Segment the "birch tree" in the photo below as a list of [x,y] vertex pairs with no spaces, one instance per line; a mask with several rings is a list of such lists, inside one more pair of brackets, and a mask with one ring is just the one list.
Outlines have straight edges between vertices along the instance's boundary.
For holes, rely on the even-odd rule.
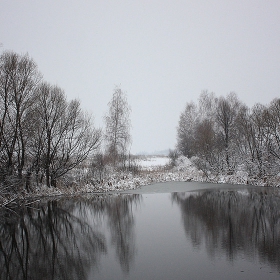
[[117,86],[114,91],[113,96],[111,100],[108,104],[109,107],[109,111],[105,118],[106,129],[105,133],[106,149],[107,153],[110,157],[113,164],[116,165],[121,158],[127,154],[129,146],[131,142],[130,127],[131,129],[130,114],[131,110],[128,104],[126,94]]
[[194,155],[195,154],[194,147],[195,143],[194,134],[195,128],[198,121],[198,113],[197,106],[192,102],[188,103],[187,103],[185,108],[183,112],[181,113],[178,126],[177,129],[177,148],[179,152],[185,156],[190,157]]

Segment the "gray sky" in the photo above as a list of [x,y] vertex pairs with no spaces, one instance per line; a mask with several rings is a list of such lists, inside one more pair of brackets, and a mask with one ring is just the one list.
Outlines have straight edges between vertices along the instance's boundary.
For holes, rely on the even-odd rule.
[[79,98],[83,108],[94,115],[96,126],[103,127],[103,117],[107,110],[115,85],[119,85],[127,93],[128,101],[132,109],[131,117],[133,142],[131,150],[134,153],[145,151],[151,152],[175,147],[176,139],[176,128],[180,115],[186,103],[192,100],[196,101],[202,90],[214,91],[217,96],[225,95],[232,91],[236,92],[241,100],[251,106],[258,102],[266,104],[280,95],[280,0],[223,0],[219,1],[205,0],[180,1],[154,0],[109,1],[105,0],[78,1],[64,0],[55,1],[21,0],[0,0],[0,51],[11,50],[20,53],[28,53],[36,62],[46,81],[59,86],[64,89],[69,99]]

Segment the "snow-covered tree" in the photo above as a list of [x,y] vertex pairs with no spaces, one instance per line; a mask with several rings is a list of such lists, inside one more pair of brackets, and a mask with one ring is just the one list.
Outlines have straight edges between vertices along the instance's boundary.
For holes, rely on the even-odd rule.
[[232,173],[234,170],[236,162],[230,156],[234,154],[233,150],[237,147],[235,147],[235,140],[237,135],[236,130],[236,122],[239,111],[241,107],[241,103],[238,99],[235,93],[230,93],[226,98],[222,97],[219,98],[218,103],[216,115],[216,120],[223,138],[223,142],[225,154],[225,160],[227,172]]
[[113,96],[111,100],[108,104],[109,108],[109,112],[105,117],[106,130],[105,131],[106,151],[110,158],[115,166],[119,160],[127,154],[129,146],[131,142],[130,127],[131,129],[130,114],[131,109],[128,104],[126,94],[117,86],[114,91]]
[[194,149],[194,142],[195,144],[194,133],[195,129],[198,119],[198,117],[197,106],[192,102],[186,104],[184,111],[181,113],[178,126],[177,129],[177,150],[182,154],[185,156],[190,157],[194,155],[195,154]]

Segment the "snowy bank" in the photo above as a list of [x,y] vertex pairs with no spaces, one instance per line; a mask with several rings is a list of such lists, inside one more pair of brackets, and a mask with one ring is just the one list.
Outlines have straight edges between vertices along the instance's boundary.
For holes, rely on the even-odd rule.
[[180,157],[177,159],[176,166],[172,168],[167,169],[168,157],[160,157],[158,158],[152,157],[139,160],[138,164],[141,166],[139,173],[135,175],[127,172],[117,172],[111,171],[106,180],[96,181],[92,180],[83,184],[70,184],[64,187],[60,186],[55,188],[53,187],[50,188],[46,186],[33,187],[30,193],[24,190],[18,194],[7,198],[2,198],[2,205],[5,205],[12,201],[16,199],[32,198],[44,196],[69,195],[74,195],[86,193],[93,193],[116,192],[138,188],[138,187],[160,182],[183,181],[192,181],[217,183],[238,184],[262,186],[271,186],[280,187],[280,177],[278,176],[264,180],[255,178],[250,178],[246,172],[238,171],[232,175],[220,175],[216,176],[209,174],[207,175],[196,167],[191,160],[185,157]]

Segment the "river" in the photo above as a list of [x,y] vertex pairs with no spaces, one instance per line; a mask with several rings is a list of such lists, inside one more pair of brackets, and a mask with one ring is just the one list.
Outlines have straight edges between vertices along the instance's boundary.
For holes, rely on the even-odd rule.
[[267,188],[187,182],[173,182],[171,183],[160,183],[125,192],[45,199],[22,206],[0,212],[0,279],[173,279],[280,279],[280,190],[275,188]]

